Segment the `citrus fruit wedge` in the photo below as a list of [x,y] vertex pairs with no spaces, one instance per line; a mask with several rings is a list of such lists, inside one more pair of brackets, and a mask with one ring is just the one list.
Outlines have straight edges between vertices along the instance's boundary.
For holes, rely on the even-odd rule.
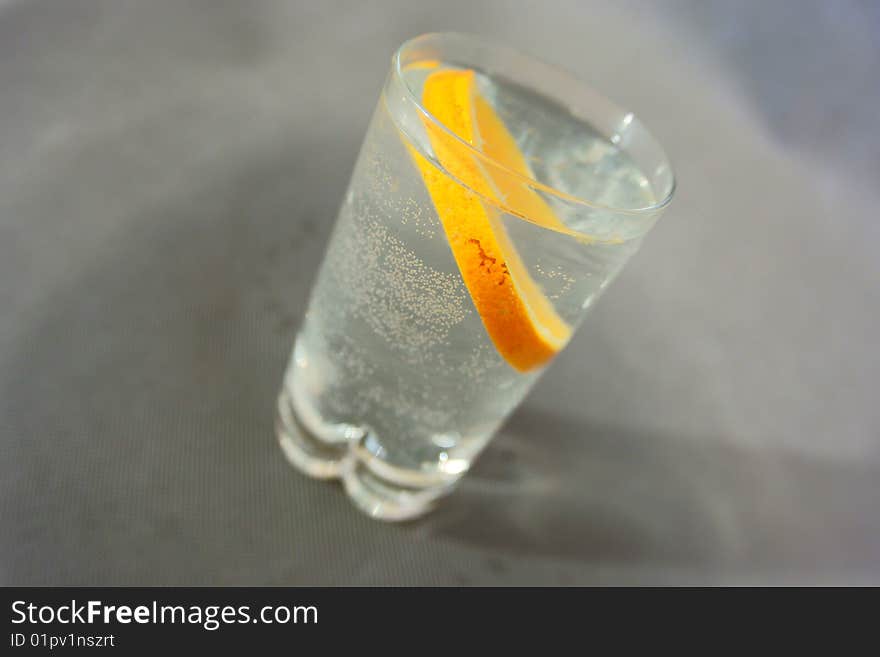
[[[425,80],[422,97],[423,107],[459,139],[425,117],[424,122],[434,155],[448,174],[440,170],[412,147],[410,151],[420,171],[445,232],[460,273],[487,332],[499,353],[516,371],[527,372],[545,364],[565,345],[571,334],[571,328],[558,314],[539,286],[531,277],[500,220],[498,207],[549,228],[565,228],[547,204],[515,174],[531,176],[526,160],[493,107],[480,95],[473,70],[446,69],[430,73]],[[458,139],[463,140],[503,167],[488,173],[470,147]]]

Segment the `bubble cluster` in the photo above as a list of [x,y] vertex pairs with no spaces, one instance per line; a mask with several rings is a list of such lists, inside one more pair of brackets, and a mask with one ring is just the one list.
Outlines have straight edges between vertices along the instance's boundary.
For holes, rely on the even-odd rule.
[[[559,265],[552,267],[544,267],[539,263],[534,266],[534,272],[538,275],[539,281],[547,291],[547,297],[552,300],[558,300],[565,297],[572,289],[577,282],[576,278]],[[552,285],[547,284],[552,281]]]
[[459,277],[452,273],[434,270],[400,239],[392,235],[386,224],[364,212],[354,214],[347,230],[341,233],[331,259],[327,264],[337,282],[340,294],[350,304],[349,312],[367,325],[394,350],[412,356],[423,354],[423,350],[444,340],[452,327],[462,321],[469,310],[466,304],[467,294]]

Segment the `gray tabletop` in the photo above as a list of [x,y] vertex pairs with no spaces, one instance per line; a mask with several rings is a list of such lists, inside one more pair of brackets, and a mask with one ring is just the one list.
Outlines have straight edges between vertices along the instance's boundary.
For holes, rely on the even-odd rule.
[[[880,129],[880,11],[871,2],[661,2],[586,3],[442,2],[346,3],[33,0],[0,5],[0,584],[315,584],[880,583],[880,257]],[[448,28],[491,35],[563,65],[639,114],[667,147],[680,179],[678,197],[647,243],[462,485],[432,517],[405,525],[379,524],[357,513],[337,486],[306,479],[285,464],[273,435],[273,404],[296,327],[393,49],[411,35]]]

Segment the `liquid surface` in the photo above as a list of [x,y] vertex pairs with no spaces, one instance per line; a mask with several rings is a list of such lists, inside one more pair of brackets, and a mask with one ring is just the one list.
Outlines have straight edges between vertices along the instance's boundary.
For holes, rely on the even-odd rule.
[[[476,71],[477,83],[480,94],[487,99],[514,138],[532,171],[533,179],[553,189],[597,206],[622,209],[640,209],[656,204],[657,199],[647,176],[636,165],[630,156],[567,108],[530,90],[499,78],[493,78]],[[415,96],[421,97],[425,79],[436,69],[414,67],[405,80]],[[572,229],[589,233],[591,224],[585,221],[588,217],[583,213],[563,211],[566,222]]]

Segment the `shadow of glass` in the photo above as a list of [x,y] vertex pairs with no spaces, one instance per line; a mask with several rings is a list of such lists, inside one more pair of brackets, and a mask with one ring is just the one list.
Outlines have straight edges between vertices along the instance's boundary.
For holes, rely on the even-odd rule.
[[[799,459],[754,445],[740,448],[723,443],[641,433],[588,424],[539,411],[526,405],[511,420],[445,504],[414,527],[412,531],[506,554],[570,559],[584,562],[698,568],[712,564],[753,568],[816,564],[844,564],[843,554],[858,563],[872,563],[872,547],[878,547],[877,518],[870,510],[872,471],[852,468],[848,477],[836,468]],[[865,527],[851,521],[856,507],[872,517]],[[839,482],[833,491],[828,489],[828,482]]]

